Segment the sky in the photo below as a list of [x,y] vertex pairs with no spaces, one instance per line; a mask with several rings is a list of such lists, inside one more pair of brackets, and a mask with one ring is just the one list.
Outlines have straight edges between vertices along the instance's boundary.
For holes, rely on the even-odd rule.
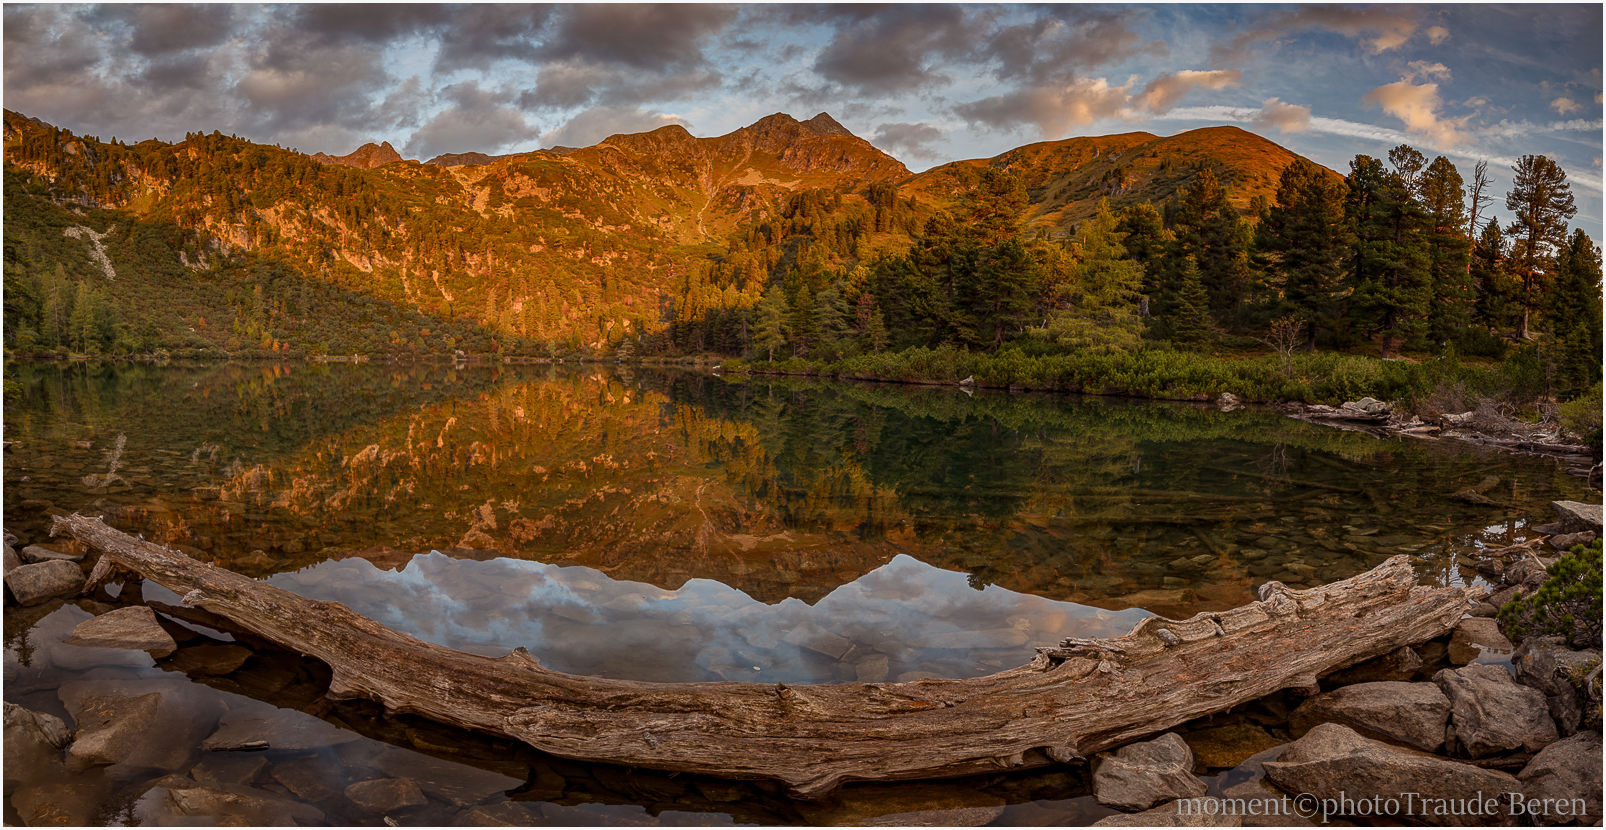
[[1602,5],[678,5],[38,5],[6,4],[4,11],[4,106],[84,134],[131,141],[215,130],[309,152],[346,153],[365,142],[387,140],[410,159],[467,151],[499,153],[592,144],[610,135],[681,123],[696,135],[722,135],[779,110],[803,119],[823,111],[917,171],[955,159],[988,157],[1032,141],[1143,130],[1163,136],[1207,125],[1237,124],[1343,173],[1356,153],[1382,157],[1399,142],[1451,159],[1470,181],[1474,162],[1488,159],[1500,211],[1514,160],[1527,153],[1550,154],[1567,171],[1580,210],[1574,222],[1602,238]]

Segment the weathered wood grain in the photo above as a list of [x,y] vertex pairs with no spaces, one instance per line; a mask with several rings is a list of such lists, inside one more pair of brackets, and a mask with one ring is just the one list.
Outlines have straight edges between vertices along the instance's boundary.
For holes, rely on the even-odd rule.
[[1406,557],[1395,557],[1356,577],[1304,591],[1273,582],[1261,587],[1260,600],[1230,611],[1202,613],[1182,622],[1150,617],[1121,639],[1066,640],[1018,668],[979,678],[791,686],[733,682],[653,683],[572,675],[545,668],[522,647],[499,659],[479,656],[424,642],[365,618],[338,603],[310,600],[117,531],[95,518],[76,515],[56,518],[53,532],[69,534],[97,550],[115,566],[157,582],[199,607],[275,643],[327,663],[332,670],[330,696],[372,699],[391,709],[463,728],[508,736],[555,756],[732,778],[779,780],[799,797],[818,797],[845,781],[937,778],[1069,762],[1284,689],[1311,686],[1321,674],[1448,632],[1469,605],[1464,589],[1420,587]]

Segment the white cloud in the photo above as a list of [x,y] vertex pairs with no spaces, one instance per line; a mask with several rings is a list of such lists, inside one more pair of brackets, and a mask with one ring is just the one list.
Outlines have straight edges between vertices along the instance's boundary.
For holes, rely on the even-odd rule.
[[1403,77],[1408,80],[1440,80],[1447,81],[1451,80],[1451,70],[1442,63],[1422,61],[1411,61],[1408,65],[1408,71]]
[[1196,89],[1217,90],[1241,85],[1242,72],[1238,70],[1182,70],[1157,77],[1145,87],[1140,97],[1140,101],[1143,107],[1154,113],[1163,113],[1171,109],[1190,92]]
[[1264,101],[1259,111],[1249,122],[1259,129],[1274,129],[1284,133],[1304,132],[1310,130],[1311,118],[1309,107],[1282,102],[1278,98],[1274,97]]
[[1555,99],[1550,103],[1550,107],[1555,110],[1559,115],[1567,115],[1581,110],[1581,106],[1570,97],[1562,96]]
[[1442,104],[1436,83],[1415,84],[1406,78],[1397,82],[1377,87],[1363,96],[1363,101],[1379,107],[1386,113],[1400,119],[1408,132],[1428,138],[1438,145],[1447,147],[1456,145],[1461,140],[1460,131],[1471,116],[1451,119],[1441,117],[1440,110]]
[[1429,41],[1432,45],[1438,45],[1449,39],[1451,32],[1445,27],[1440,25],[1436,25],[1431,27],[1426,31]]

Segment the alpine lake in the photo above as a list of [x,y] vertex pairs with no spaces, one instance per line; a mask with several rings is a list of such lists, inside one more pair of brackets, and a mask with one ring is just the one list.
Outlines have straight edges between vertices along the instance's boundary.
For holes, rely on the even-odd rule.
[[[470,366],[350,364],[62,365],[9,361],[5,379],[4,529],[19,541],[75,552],[73,542],[48,538],[50,515],[77,512],[304,596],[333,601],[423,640],[492,656],[523,646],[551,669],[616,678],[820,683],[973,676],[1017,666],[1066,636],[1120,636],[1150,613],[1176,618],[1243,604],[1269,579],[1301,588],[1354,575],[1396,554],[1409,554],[1426,584],[1475,581],[1462,553],[1521,541],[1552,499],[1588,498],[1589,488],[1549,461],[1448,442],[1380,437],[1301,422],[1262,408],[1220,412],[1214,406],[599,366]],[[544,824],[557,825],[926,823],[1078,826],[1112,813],[1088,796],[1086,772],[1064,768],[927,783],[850,785],[820,802],[791,801],[777,787],[577,762],[385,711],[374,703],[328,700],[326,666],[200,625],[163,619],[180,646],[170,657],[66,643],[75,625],[131,601],[179,604],[179,597],[151,582],[115,583],[99,597],[4,609],[4,699],[73,723],[100,700],[161,695],[141,711],[136,742],[123,761],[108,765],[5,770],[7,824],[287,823],[357,825]],[[1195,747],[1214,793],[1253,774],[1243,759],[1280,741],[1275,715],[1251,711],[1192,728],[1236,737]],[[249,794],[208,807],[164,797],[176,778]],[[388,797],[351,799],[347,786],[379,777],[412,781]],[[1470,486],[1493,504],[1451,498]]]

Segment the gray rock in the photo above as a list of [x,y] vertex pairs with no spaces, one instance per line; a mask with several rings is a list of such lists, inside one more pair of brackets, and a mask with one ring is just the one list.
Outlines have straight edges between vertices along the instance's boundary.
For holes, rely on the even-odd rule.
[[[1263,764],[1268,780],[1290,795],[1308,794],[1316,799],[1372,804],[1372,799],[1394,799],[1400,814],[1414,812],[1406,805],[1414,803],[1416,814],[1391,816],[1438,824],[1484,825],[1509,823],[1508,793],[1522,791],[1514,776],[1390,745],[1364,737],[1340,724],[1321,724],[1287,747],[1277,760]],[[1423,799],[1462,800],[1481,794],[1475,809],[1461,810],[1459,815],[1424,815]],[[1366,820],[1386,824],[1377,815],[1368,815]],[[1487,805],[1493,808],[1492,814],[1483,811]],[[1495,799],[1493,806],[1481,799]],[[1409,801],[1405,793],[1417,794]]]
[[211,751],[257,748],[264,742],[274,750],[307,750],[333,746],[357,740],[357,735],[332,725],[314,716],[290,709],[254,707],[250,709],[234,709],[224,715],[211,735],[204,740],[201,748]]
[[854,665],[856,679],[860,682],[872,683],[885,681],[889,675],[890,665],[889,658],[883,654],[871,654],[858,660]]
[[1544,825],[1572,824],[1597,825],[1602,822],[1602,743],[1600,734],[1585,732],[1551,744],[1539,752],[1517,776],[1523,787],[1524,810],[1536,823]]
[[223,705],[213,691],[177,680],[159,679],[116,680],[109,674],[103,680],[92,674],[63,685],[57,693],[77,726],[76,738],[68,748],[66,757],[68,768],[75,771],[103,765],[119,765],[124,769],[151,769],[170,773],[188,767],[201,739],[213,726]]
[[226,643],[205,643],[198,645],[188,646],[173,653],[167,666],[172,669],[188,675],[217,676],[230,674],[241,667],[252,655],[252,650],[243,646]]
[[418,785],[409,779],[395,778],[382,778],[353,783],[345,788],[345,796],[359,807],[373,813],[383,814],[425,804],[426,800]]
[[1423,664],[1421,657],[1411,647],[1401,647],[1393,652],[1336,672],[1328,677],[1333,684],[1344,685],[1384,681],[1406,681],[1411,679]]
[[138,605],[114,610],[87,620],[75,627],[66,642],[73,645],[144,650],[159,658],[173,653],[178,646],[171,636],[159,623],[154,612],[148,606]]
[[1544,637],[1529,637],[1512,655],[1512,665],[1517,682],[1542,693],[1545,697],[1550,714],[1557,723],[1559,733],[1564,736],[1572,734],[1578,730],[1587,701],[1581,689],[1568,676],[1578,667],[1601,658],[1599,651],[1580,651],[1567,648],[1565,638],[1553,635]]
[[1243,827],[1242,817],[1235,814],[1182,812],[1179,802],[1171,802],[1138,813],[1112,815],[1094,822],[1091,826],[1099,827]]
[[267,758],[259,753],[210,753],[188,771],[195,781],[207,786],[250,785],[267,766]]
[[59,560],[77,563],[82,561],[84,555],[70,553],[56,550],[39,545],[31,545],[23,548],[18,552],[23,562],[36,563]]
[[9,781],[28,771],[59,761],[62,748],[67,745],[69,738],[67,727],[61,719],[49,714],[31,710],[6,700],[4,704],[4,736],[5,778]]
[[1364,397],[1359,400],[1342,404],[1342,408],[1351,411],[1371,415],[1388,414],[1391,410],[1391,405],[1370,397]]
[[1508,655],[1513,651],[1513,645],[1500,631],[1498,624],[1494,619],[1485,617],[1472,617],[1461,620],[1452,634],[1448,649],[1448,656],[1451,664],[1464,665],[1475,661],[1485,654]]
[[147,824],[167,825],[188,824],[263,826],[319,825],[325,823],[325,814],[315,807],[297,802],[268,791],[240,785],[186,786],[178,782],[166,782],[163,786],[154,787],[141,798],[135,809]]
[[486,827],[525,827],[534,826],[540,823],[540,815],[524,805],[509,800],[491,804],[473,806],[459,812],[453,822],[453,826]]
[[3,545],[4,559],[4,572],[9,573],[13,568],[20,567],[23,563],[20,557],[14,548],[10,544]]
[[1100,803],[1129,812],[1146,810],[1167,801],[1202,796],[1207,790],[1206,784],[1192,774],[1193,754],[1186,742],[1175,733],[1167,733],[1159,738],[1122,747],[1113,754],[1100,754],[1093,778],[1094,796]]
[[1586,530],[1574,533],[1569,533],[1552,536],[1547,542],[1554,548],[1561,551],[1568,551],[1576,545],[1587,544],[1595,539],[1597,534],[1593,531]]
[[519,787],[526,782],[506,775],[440,759],[409,750],[387,749],[373,758],[373,765],[387,776],[411,779],[427,796],[455,807],[463,807],[482,802]]
[[1506,570],[1503,578],[1507,585],[1519,587],[1524,595],[1530,595],[1540,587],[1548,577],[1548,573],[1544,565],[1530,557],[1514,561]]
[[1241,400],[1235,395],[1229,392],[1222,392],[1217,398],[1216,403],[1219,409],[1224,412],[1229,412],[1238,409],[1241,405]]
[[22,565],[5,573],[5,582],[19,603],[24,606],[38,604],[55,597],[76,594],[83,586],[85,578],[79,566],[71,562],[58,560]]
[[1365,736],[1407,745],[1433,752],[1443,745],[1451,712],[1450,701],[1435,684],[1382,681],[1347,686],[1317,695],[1301,703],[1290,716],[1290,728],[1295,736],[1303,735],[1322,723],[1337,723],[1348,727]]
[[1545,696],[1537,690],[1518,685],[1504,667],[1486,665],[1471,665],[1456,669],[1444,669],[1435,674],[1433,680],[1451,703],[1450,732],[1455,750],[1467,757],[1478,758],[1519,750],[1535,752],[1559,738],[1556,725],[1550,714]]
[[[293,760],[274,763],[269,772],[270,777],[305,802],[321,802],[334,797],[339,792],[332,784],[339,776],[339,769],[313,755]],[[262,757],[259,755],[235,756],[231,757]]]
[[1562,533],[1574,533],[1584,531],[1592,531],[1598,534],[1602,528],[1602,504],[1589,504],[1573,501],[1552,501],[1551,506],[1557,519],[1556,523]]

